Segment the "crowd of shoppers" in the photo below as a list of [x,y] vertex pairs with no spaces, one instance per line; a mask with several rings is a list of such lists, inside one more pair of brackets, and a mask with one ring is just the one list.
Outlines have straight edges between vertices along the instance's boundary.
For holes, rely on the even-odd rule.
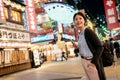
[[110,50],[112,55],[116,56],[118,60],[120,57],[120,45],[118,41],[116,39],[110,38],[109,40],[105,40],[104,43],[105,46]]

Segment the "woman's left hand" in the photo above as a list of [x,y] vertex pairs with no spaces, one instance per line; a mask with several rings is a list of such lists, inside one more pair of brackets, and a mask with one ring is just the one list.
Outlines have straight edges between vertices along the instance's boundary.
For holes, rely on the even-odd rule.
[[90,66],[94,67],[95,65],[93,63],[89,63],[88,66],[89,67]]

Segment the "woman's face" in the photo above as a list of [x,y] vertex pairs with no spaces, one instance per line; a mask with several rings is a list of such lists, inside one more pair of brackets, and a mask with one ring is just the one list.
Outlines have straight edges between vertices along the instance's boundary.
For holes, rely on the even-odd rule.
[[84,28],[85,25],[85,21],[83,17],[79,15],[76,15],[74,21],[74,22],[76,26],[76,27],[81,29]]

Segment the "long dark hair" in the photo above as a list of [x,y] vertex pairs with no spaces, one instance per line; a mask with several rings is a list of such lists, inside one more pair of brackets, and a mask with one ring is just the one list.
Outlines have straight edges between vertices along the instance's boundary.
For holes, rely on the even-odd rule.
[[76,15],[79,15],[83,17],[86,23],[86,21],[87,21],[85,16],[82,12],[78,12],[76,13],[75,13],[73,17],[73,22],[75,19]]

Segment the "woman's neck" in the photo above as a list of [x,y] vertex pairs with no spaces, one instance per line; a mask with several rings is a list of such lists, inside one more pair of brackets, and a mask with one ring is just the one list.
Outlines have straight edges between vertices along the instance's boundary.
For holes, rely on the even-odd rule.
[[80,31],[84,30],[85,26],[84,27],[80,27],[79,29]]

